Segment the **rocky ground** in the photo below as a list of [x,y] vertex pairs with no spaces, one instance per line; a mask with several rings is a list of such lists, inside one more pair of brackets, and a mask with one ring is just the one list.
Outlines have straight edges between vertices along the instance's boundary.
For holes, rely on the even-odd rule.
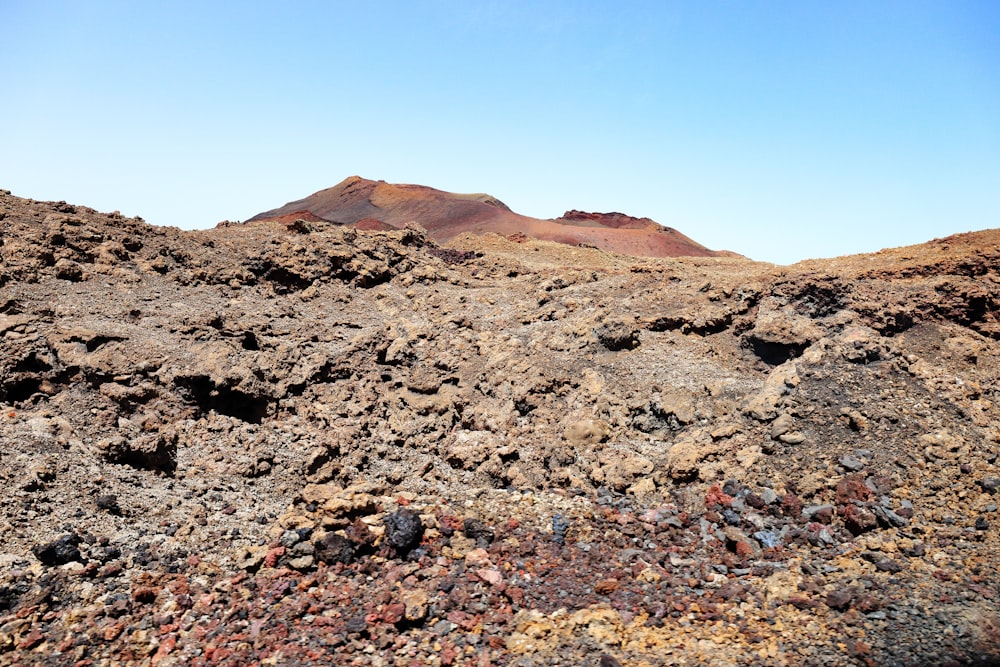
[[1000,396],[1000,231],[977,232],[881,253],[779,267],[733,258],[647,259],[514,237],[463,236],[440,248],[419,229],[365,232],[317,221],[273,221],[185,232],[68,204],[26,200],[0,193],[0,664],[5,665],[906,665],[996,664],[1000,659]]

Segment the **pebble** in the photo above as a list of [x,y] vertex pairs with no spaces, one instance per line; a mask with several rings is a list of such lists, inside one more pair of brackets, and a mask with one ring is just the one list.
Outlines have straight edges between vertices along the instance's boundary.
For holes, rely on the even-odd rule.
[[723,518],[726,523],[732,526],[735,526],[740,524],[742,520],[740,516],[736,511],[726,508],[723,513]]
[[980,480],[979,484],[983,490],[989,493],[995,493],[998,488],[1000,488],[1000,478],[992,477],[987,477]]
[[552,525],[553,541],[559,544],[564,544],[567,530],[568,532],[569,525],[569,521],[560,514],[555,514],[552,519]]
[[406,551],[415,546],[421,539],[424,528],[422,521],[417,513],[408,509],[401,509],[386,516],[384,521],[386,538],[390,546],[400,551]]
[[36,558],[45,565],[53,566],[60,565],[75,561],[82,562],[82,556],[78,546],[82,539],[74,533],[69,533],[45,544],[34,547],[32,551]]
[[299,533],[293,530],[285,530],[279,538],[279,543],[286,548],[290,548],[296,545],[301,540]]
[[830,608],[843,611],[849,607],[854,598],[854,592],[847,588],[843,588],[832,591],[826,595],[825,604]]
[[476,540],[478,543],[483,541],[487,545],[491,543],[495,540],[495,531],[479,519],[471,518],[466,518],[463,523],[463,531],[466,537]]
[[861,470],[865,467],[865,463],[859,459],[852,455],[845,455],[838,460],[840,465],[849,471],[853,472],[857,472]]
[[807,519],[811,519],[816,515],[825,512],[832,514],[835,508],[831,505],[827,504],[823,504],[819,505],[811,505],[803,508],[802,513]]
[[117,496],[112,494],[97,496],[95,503],[97,508],[113,514],[120,514],[120,509]]
[[781,545],[782,541],[779,535],[771,531],[758,531],[752,535],[764,548],[774,548]]
[[355,549],[354,544],[344,537],[335,533],[327,533],[320,539],[313,542],[316,557],[320,560],[329,564],[336,563],[341,563],[348,564],[354,560],[355,554]]

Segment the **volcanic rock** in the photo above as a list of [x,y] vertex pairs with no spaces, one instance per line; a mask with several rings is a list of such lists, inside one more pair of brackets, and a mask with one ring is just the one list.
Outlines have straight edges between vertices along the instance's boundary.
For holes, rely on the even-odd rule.
[[[995,530],[1000,471],[1000,231],[961,234],[915,246],[781,267],[718,256],[655,258],[493,233],[460,233],[442,245],[413,206],[456,212],[441,223],[463,230],[466,203],[486,223],[512,214],[490,197],[460,198],[357,181],[338,195],[337,206],[357,206],[357,220],[396,211],[369,232],[297,206],[281,218],[186,232],[62,202],[41,202],[0,195],[0,664],[538,664],[594,664],[607,655],[624,664],[986,664],[1000,656]],[[640,219],[573,213],[554,225],[588,234],[664,235]]]

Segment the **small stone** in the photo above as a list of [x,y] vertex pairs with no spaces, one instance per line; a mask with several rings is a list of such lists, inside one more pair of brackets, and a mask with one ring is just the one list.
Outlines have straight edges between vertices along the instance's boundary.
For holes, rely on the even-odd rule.
[[796,518],[800,516],[802,512],[802,501],[794,494],[788,493],[781,497],[781,509],[783,514],[789,517]]
[[60,565],[75,561],[82,562],[82,556],[78,546],[82,539],[73,532],[62,536],[48,543],[34,547],[32,551],[36,558],[45,565],[53,566]]
[[553,535],[552,540],[558,544],[564,544],[567,532],[570,524],[568,520],[560,514],[555,514],[552,519],[552,523]]
[[793,431],[780,435],[778,439],[783,443],[795,445],[805,442],[806,436],[800,431]]
[[345,630],[350,633],[359,633],[364,632],[367,628],[367,623],[364,616],[355,616],[347,619],[345,623]]
[[[805,507],[802,511],[803,516],[808,519],[816,521],[820,523],[828,524],[833,512],[834,508],[832,505],[826,504],[820,505],[812,505]],[[821,514],[828,520],[824,521],[821,518],[817,518]]]
[[381,619],[385,622],[391,624],[399,623],[405,616],[405,604],[401,603],[394,603],[386,606],[381,613]]
[[493,567],[493,565],[486,550],[481,548],[477,548],[469,551],[465,556],[465,563],[467,567],[478,568],[488,568]]
[[1000,478],[992,477],[987,477],[980,480],[979,484],[983,490],[989,493],[995,493],[998,488],[1000,488]]
[[794,422],[792,417],[786,413],[779,416],[772,422],[770,435],[772,439],[777,439],[791,430]]
[[477,543],[483,541],[487,545],[493,542],[495,538],[495,531],[479,519],[471,518],[466,518],[463,523],[463,531],[466,537],[477,541]]
[[836,505],[847,505],[855,501],[867,502],[872,496],[872,492],[868,487],[862,477],[857,475],[852,475],[846,477],[839,482],[836,489]]
[[879,505],[875,505],[872,509],[880,522],[884,524],[888,527],[902,528],[908,525],[909,521],[895,512]]
[[772,531],[760,531],[753,533],[753,538],[757,540],[764,548],[774,548],[781,545],[782,541],[779,535]]
[[640,345],[638,328],[622,321],[612,321],[603,324],[593,330],[599,342],[607,349],[611,351],[633,350]]
[[95,501],[97,508],[108,512],[112,514],[120,514],[120,509],[117,496],[112,494],[98,496]]
[[606,654],[602,654],[600,658],[599,663],[600,667],[621,667],[621,662],[612,656]]
[[742,489],[741,485],[735,480],[730,479],[724,482],[722,489],[725,494],[736,497]]
[[975,523],[975,529],[981,531],[986,531],[989,527],[989,523],[984,517],[978,517]]
[[401,509],[385,517],[384,521],[386,538],[390,546],[399,551],[407,551],[418,544],[423,534],[424,526],[418,514],[412,510]]
[[853,505],[848,505],[842,512],[845,524],[848,530],[855,535],[857,535],[875,529],[878,524],[877,518],[873,512],[866,508]]
[[427,617],[428,603],[428,597],[425,591],[418,589],[411,589],[401,592],[400,599],[405,608],[404,615],[407,620],[413,622],[422,620]]
[[434,624],[432,629],[434,633],[441,637],[445,636],[453,631],[457,628],[457,624],[445,619],[443,619]]
[[853,472],[857,472],[861,470],[865,467],[865,463],[852,455],[845,455],[838,460],[840,465],[849,471]]
[[313,542],[316,557],[321,561],[330,564],[337,562],[347,564],[353,562],[355,555],[355,546],[350,540],[336,533],[327,533],[321,538]]
[[311,555],[306,555],[294,558],[288,560],[288,564],[291,568],[302,571],[312,568],[315,564],[315,558]]
[[899,563],[891,559],[883,559],[874,564],[877,570],[893,573],[900,572],[903,568]]
[[833,609],[842,611],[847,609],[850,605],[854,598],[854,591],[844,588],[829,592],[825,600],[826,605]]
[[286,548],[290,548],[297,544],[301,538],[298,532],[293,530],[285,530],[279,539],[280,544]]
[[476,576],[493,586],[500,586],[503,582],[503,578],[501,572],[495,569],[486,568],[476,569],[475,572]]
[[608,595],[618,589],[619,585],[619,580],[612,578],[608,578],[600,581],[594,586],[594,592],[600,595]]
[[963,474],[970,474],[972,471],[972,467],[969,463],[964,463],[960,465],[960,472]]
[[771,505],[777,502],[779,498],[778,494],[774,490],[770,488],[763,488],[760,495],[761,498],[766,505]]

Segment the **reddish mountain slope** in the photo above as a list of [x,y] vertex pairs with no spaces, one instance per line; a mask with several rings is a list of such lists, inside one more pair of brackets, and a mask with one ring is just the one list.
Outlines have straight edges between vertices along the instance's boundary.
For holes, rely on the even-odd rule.
[[331,222],[369,229],[382,227],[400,228],[414,222],[425,228],[434,240],[443,242],[463,233],[512,235],[520,233],[539,239],[574,245],[591,245],[607,251],[637,256],[665,257],[678,256],[733,256],[730,252],[710,250],[672,228],[664,227],[647,218],[637,218],[618,213],[587,213],[573,210],[554,220],[532,218],[515,213],[499,200],[486,194],[454,194],[419,185],[392,184],[351,176],[337,185],[283,206],[254,216],[251,221],[287,218],[305,212]]

